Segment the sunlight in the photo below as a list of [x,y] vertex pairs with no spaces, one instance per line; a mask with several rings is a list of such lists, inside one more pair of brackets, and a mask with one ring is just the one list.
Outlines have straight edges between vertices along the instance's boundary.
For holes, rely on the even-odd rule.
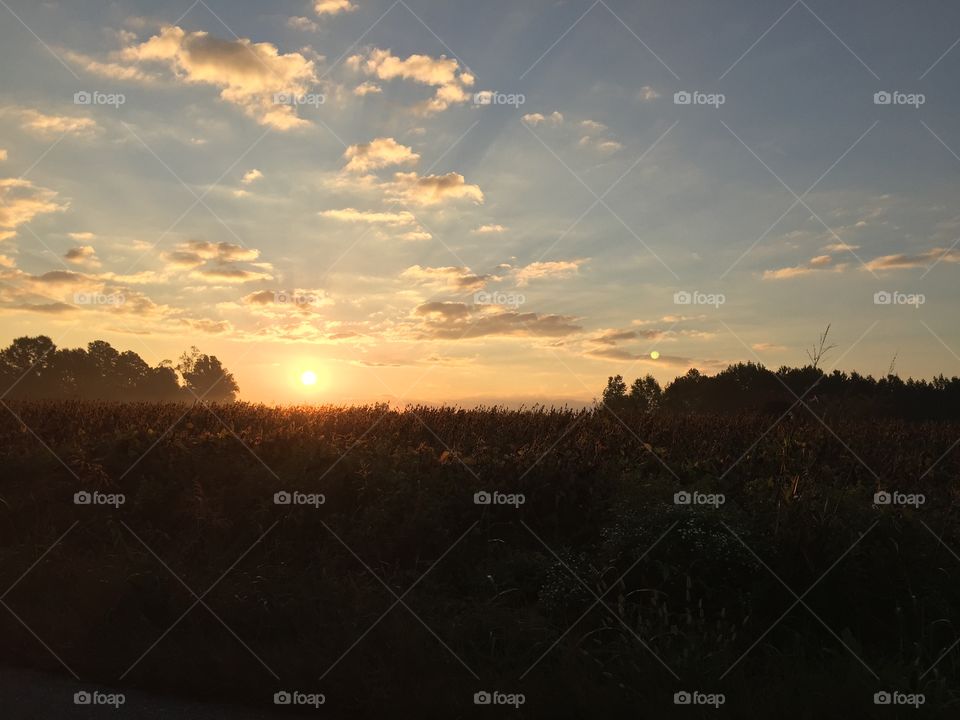
[[300,378],[302,384],[306,386],[312,386],[316,385],[317,381],[317,375],[313,370],[308,370],[303,372]]

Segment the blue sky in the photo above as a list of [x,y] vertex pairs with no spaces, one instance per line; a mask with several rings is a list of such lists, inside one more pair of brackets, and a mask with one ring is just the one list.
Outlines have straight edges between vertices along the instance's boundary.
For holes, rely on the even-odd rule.
[[[895,353],[900,375],[958,374],[960,342],[954,317],[958,298],[960,133],[957,129],[960,9],[939,3],[583,2],[478,3],[351,0],[255,2],[4,2],[0,7],[0,333],[2,340],[43,331],[65,347],[102,337],[158,363],[195,344],[222,357],[238,378],[243,398],[267,401],[591,399],[609,374],[675,376],[694,366],[710,373],[740,359],[795,365],[828,322],[837,347],[826,364],[883,375]],[[322,381],[308,392],[296,380],[304,369],[316,369]],[[681,92],[697,94],[691,105],[676,102]]]

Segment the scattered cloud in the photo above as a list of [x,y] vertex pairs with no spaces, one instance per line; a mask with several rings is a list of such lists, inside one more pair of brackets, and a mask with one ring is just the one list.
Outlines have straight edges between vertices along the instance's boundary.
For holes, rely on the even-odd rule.
[[315,12],[319,15],[333,15],[345,12],[352,12],[358,7],[348,0],[315,0],[314,7]]
[[434,97],[419,107],[421,110],[428,113],[445,111],[452,105],[467,102],[471,96],[468,89],[474,85],[475,79],[471,73],[460,67],[458,60],[443,56],[436,58],[416,53],[404,59],[394,55],[388,50],[374,48],[365,55],[357,54],[348,58],[347,63],[349,67],[382,80],[404,79],[436,88]]
[[382,87],[372,82],[366,81],[354,88],[353,93],[355,95],[361,97],[372,94],[382,94]]
[[343,222],[395,226],[413,225],[417,223],[416,218],[409,211],[391,212],[362,211],[352,208],[322,211],[319,215]]
[[207,85],[219,88],[221,99],[237,106],[259,123],[280,130],[289,130],[308,125],[307,121],[297,116],[292,106],[273,102],[276,94],[303,95],[317,82],[314,61],[297,52],[282,54],[275,45],[266,42],[256,43],[244,38],[226,40],[213,37],[202,31],[189,32],[177,26],[167,26],[143,43],[128,35],[126,47],[110,54],[110,63],[100,63],[75,54],[70,56],[90,71],[109,77],[145,81],[156,79],[157,75],[143,70],[158,65],[167,67],[175,80],[191,85]]
[[508,230],[505,226],[498,224],[487,224],[479,226],[471,232],[475,234],[498,234],[506,232]]
[[97,122],[90,118],[59,115],[48,115],[33,109],[26,109],[21,112],[22,127],[27,130],[45,136],[52,136],[69,134],[81,136],[89,136],[99,129]]
[[878,257],[866,263],[866,268],[871,271],[876,271],[918,268],[926,268],[937,262],[956,263],[960,262],[960,250],[939,248],[934,248],[927,251],[915,254],[895,254]]
[[492,336],[535,337],[565,337],[579,332],[583,329],[577,324],[577,317],[499,310],[493,311],[459,302],[429,302],[417,307],[414,312],[422,321],[415,334],[422,339],[455,340]]
[[415,205],[427,206],[436,205],[451,200],[469,200],[477,204],[484,203],[484,195],[479,186],[465,183],[465,177],[453,171],[444,175],[419,176],[415,171],[407,173],[395,173],[393,182],[388,189],[389,194]]
[[249,185],[258,180],[264,177],[263,173],[257,169],[252,169],[245,173],[241,181],[245,185]]
[[344,171],[364,173],[374,170],[396,165],[416,165],[420,159],[420,155],[412,151],[410,147],[398,143],[395,139],[388,137],[375,138],[369,143],[358,144],[349,146],[344,154],[344,158],[348,160]]
[[522,117],[523,121],[532,126],[537,126],[541,124],[545,124],[555,126],[559,126],[563,124],[564,120],[563,114],[555,110],[554,112],[546,116],[540,113],[535,113],[527,114]]
[[288,27],[298,30],[310,32],[317,32],[320,28],[317,23],[309,18],[301,16],[295,16],[287,18],[287,23]]
[[57,201],[57,192],[36,186],[30,181],[22,179],[0,178],[0,241],[15,236],[17,227],[29,222],[38,215],[62,211],[67,208],[67,204],[62,204]]
[[400,278],[412,282],[458,293],[474,292],[482,289],[492,277],[491,275],[478,275],[474,273],[467,267],[423,267],[419,265],[414,265],[402,272]]
[[641,87],[638,97],[641,101],[649,101],[654,100],[660,97],[660,95],[655,89],[648,85],[646,85]]
[[523,286],[534,280],[550,278],[555,279],[562,279],[577,274],[580,266],[586,263],[588,258],[565,261],[553,261],[543,262],[537,261],[515,271],[515,275],[518,285]]
[[85,245],[68,249],[64,256],[65,260],[73,264],[90,268],[99,268],[101,264],[93,247],[89,245]]

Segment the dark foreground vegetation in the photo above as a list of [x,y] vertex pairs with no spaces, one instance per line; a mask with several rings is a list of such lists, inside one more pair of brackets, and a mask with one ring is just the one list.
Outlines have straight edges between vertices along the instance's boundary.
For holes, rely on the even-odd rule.
[[[212,405],[7,402],[0,419],[0,591],[9,610],[0,607],[0,662],[66,672],[54,654],[92,687],[139,686],[167,693],[268,707],[279,689],[326,695],[323,717],[564,718],[764,717],[815,718],[956,717],[960,707],[960,529],[957,522],[960,423],[793,413],[778,421],[765,414],[685,414],[662,412],[456,410],[423,408],[280,409],[242,404]],[[679,691],[724,694],[721,709],[674,705]],[[875,705],[875,692],[923,693],[920,709]],[[523,693],[521,708],[474,705],[475,692]],[[682,490],[725,499],[720,506],[674,503]],[[281,490],[323,497],[323,504],[275,504]],[[122,505],[74,504],[82,490],[105,502],[123,495]],[[516,504],[475,504],[481,491]],[[894,492],[891,504],[874,504],[875,492]]]

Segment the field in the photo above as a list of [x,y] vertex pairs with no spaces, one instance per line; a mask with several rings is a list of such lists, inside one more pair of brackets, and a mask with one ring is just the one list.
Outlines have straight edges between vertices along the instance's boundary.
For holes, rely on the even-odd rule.
[[[73,672],[92,688],[131,687],[273,709],[276,691],[324,694],[323,717],[566,718],[621,717],[956,717],[960,703],[960,530],[957,519],[960,423],[794,416],[612,413],[604,410],[460,410],[445,408],[273,408],[264,406],[13,402],[0,415],[0,617],[0,664]],[[924,696],[920,709],[875,705],[877,692]],[[695,704],[723,698],[722,707],[675,705],[676,692],[692,692]],[[474,704],[474,694],[492,694],[499,707]],[[891,492],[891,504],[874,504],[880,490]]]

